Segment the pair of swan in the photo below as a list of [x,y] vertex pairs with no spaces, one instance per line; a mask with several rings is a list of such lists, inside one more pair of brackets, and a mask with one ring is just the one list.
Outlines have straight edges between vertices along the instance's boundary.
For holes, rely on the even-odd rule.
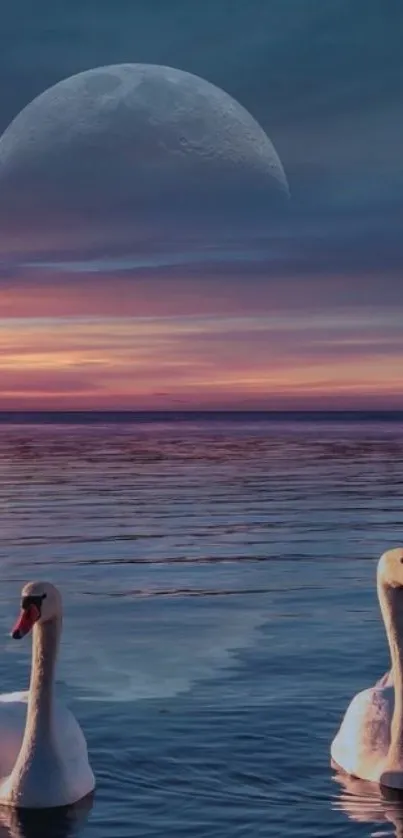
[[13,639],[20,639],[33,630],[31,679],[28,692],[15,693],[0,695],[0,779],[0,805],[21,809],[44,809],[70,806],[79,802],[92,793],[95,787],[95,779],[89,763],[86,743],[82,730],[71,712],[54,698],[54,682],[55,666],[62,624],[62,604],[59,590],[49,583],[31,582],[22,591],[21,612],[12,632]]
[[[69,710],[55,700],[53,695],[54,673],[62,620],[62,606],[60,592],[50,583],[30,582],[22,591],[21,613],[11,635],[17,640],[33,630],[31,682],[28,693],[14,693],[0,696],[0,778],[0,804],[20,808],[52,808],[75,804],[93,792],[96,783],[88,759],[86,741],[79,725]],[[347,775],[403,791],[403,549],[398,548],[384,553],[378,564],[377,579],[378,596],[389,644],[392,669],[372,687],[356,695],[350,704],[331,747],[332,762]]]

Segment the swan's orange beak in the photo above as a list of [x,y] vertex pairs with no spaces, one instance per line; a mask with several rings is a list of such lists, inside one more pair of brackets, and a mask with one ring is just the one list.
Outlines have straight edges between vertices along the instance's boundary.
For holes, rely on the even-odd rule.
[[28,607],[22,610],[18,619],[13,628],[11,635],[13,639],[20,639],[30,632],[34,624],[40,617],[40,610],[34,604],[30,604]]

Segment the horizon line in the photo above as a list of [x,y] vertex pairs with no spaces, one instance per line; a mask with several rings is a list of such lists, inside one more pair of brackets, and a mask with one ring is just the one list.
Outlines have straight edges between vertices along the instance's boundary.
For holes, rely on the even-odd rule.
[[253,417],[257,419],[269,419],[298,417],[302,419],[331,418],[382,419],[386,420],[403,419],[403,408],[378,409],[374,408],[356,408],[312,409],[308,408],[280,409],[249,409],[245,408],[223,409],[167,408],[163,409],[71,409],[64,410],[14,409],[0,410],[0,424],[18,420],[23,421],[36,418],[62,421],[78,420],[107,420],[122,421],[129,419],[174,419],[179,420],[183,419],[202,418]]

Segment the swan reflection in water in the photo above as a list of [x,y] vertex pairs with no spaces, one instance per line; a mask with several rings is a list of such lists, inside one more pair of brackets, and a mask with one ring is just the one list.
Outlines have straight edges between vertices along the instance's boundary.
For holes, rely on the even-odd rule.
[[91,794],[74,805],[52,809],[14,809],[10,807],[0,806],[0,838],[70,838],[70,836],[76,836],[85,825],[93,805],[94,794]]
[[[344,812],[350,820],[362,823],[372,823],[377,826],[371,834],[380,838],[384,836],[396,836],[396,838],[403,838],[403,792],[384,787],[352,777],[336,769],[333,778],[339,787],[332,801],[333,809]],[[386,829],[379,829],[379,824],[384,824]]]

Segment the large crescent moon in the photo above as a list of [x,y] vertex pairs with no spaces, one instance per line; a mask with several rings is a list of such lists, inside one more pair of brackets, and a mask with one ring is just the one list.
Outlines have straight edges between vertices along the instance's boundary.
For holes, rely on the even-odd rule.
[[281,206],[288,195],[287,180],[279,158],[269,138],[248,111],[221,89],[201,78],[180,70],[162,66],[137,64],[122,64],[92,69],[67,78],[43,92],[22,110],[0,138],[0,217],[9,219],[14,216],[39,227],[84,217],[115,218],[143,218],[154,213],[170,219],[175,212],[185,218],[246,212]]

